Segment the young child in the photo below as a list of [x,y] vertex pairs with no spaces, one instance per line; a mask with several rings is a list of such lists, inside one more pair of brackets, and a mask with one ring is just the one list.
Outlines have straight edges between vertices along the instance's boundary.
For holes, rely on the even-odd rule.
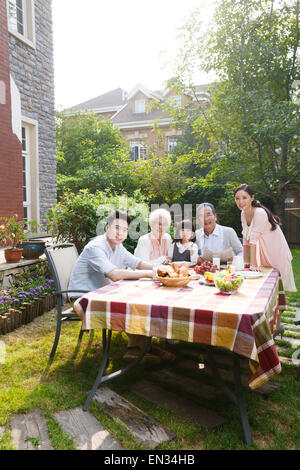
[[193,264],[197,264],[198,252],[198,248],[195,242],[195,230],[193,224],[190,220],[183,220],[178,223],[175,233],[174,239],[168,251],[169,262],[180,261],[185,261],[190,262]]

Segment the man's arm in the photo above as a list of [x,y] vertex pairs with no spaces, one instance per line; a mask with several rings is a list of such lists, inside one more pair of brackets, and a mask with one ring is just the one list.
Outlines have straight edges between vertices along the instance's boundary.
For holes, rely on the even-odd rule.
[[154,266],[150,263],[143,261],[139,261],[141,262],[137,265],[137,269],[140,270],[151,270],[152,272],[153,267]]
[[243,256],[243,246],[238,237],[237,234],[234,229],[231,228],[230,233],[230,245],[232,248],[235,254],[236,255]]
[[[105,274],[105,276],[112,280],[114,282],[121,280],[130,279],[139,279],[145,277],[153,279],[153,275],[152,266],[147,263],[142,263],[151,267],[148,269],[142,269],[138,268],[137,270],[115,269]],[[138,266],[141,264],[140,262]]]

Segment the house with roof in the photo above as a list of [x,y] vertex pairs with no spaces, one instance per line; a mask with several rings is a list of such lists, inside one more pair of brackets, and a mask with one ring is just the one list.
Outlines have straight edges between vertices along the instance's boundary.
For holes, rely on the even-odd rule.
[[[143,84],[139,83],[128,93],[124,90],[120,88],[110,91],[104,94],[69,108],[66,113],[71,115],[77,112],[92,112],[101,116],[105,119],[111,119],[114,125],[119,128],[124,138],[128,141],[131,151],[131,158],[135,160],[145,159],[152,148],[158,156],[172,151],[177,144],[178,139],[182,134],[182,130],[176,129],[172,126],[172,116],[165,111],[163,106],[167,101],[176,107],[180,107],[185,104],[190,97],[183,94],[179,95],[176,91],[170,89],[154,91],[148,89]],[[206,91],[207,85],[195,86],[195,94],[199,100],[206,104],[209,102],[209,96]]]
[[52,23],[52,0],[0,0],[0,169],[0,217],[18,214],[20,218],[42,222],[46,212],[56,201],[56,162],[54,79]]

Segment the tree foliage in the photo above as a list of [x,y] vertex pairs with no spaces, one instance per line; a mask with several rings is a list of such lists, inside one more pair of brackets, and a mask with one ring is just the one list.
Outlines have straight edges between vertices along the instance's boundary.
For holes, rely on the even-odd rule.
[[143,161],[139,161],[136,167],[136,174],[139,179],[143,193],[146,194],[149,201],[161,204],[165,202],[171,204],[179,199],[187,190],[187,174],[186,169],[188,166],[190,159],[190,155],[183,155],[179,156],[164,154],[166,155],[155,156]]
[[67,116],[63,113],[58,113],[57,118],[57,165],[59,196],[67,187],[73,191],[88,188],[93,193],[109,189],[114,193],[131,192],[137,187],[134,170],[134,164],[129,158],[129,149],[127,143],[123,140],[119,129],[113,127],[112,121],[105,121],[93,114],[78,114],[74,116]]
[[212,151],[199,154],[199,158],[207,169],[206,182],[216,182],[222,179],[226,182],[238,181],[253,184],[266,196],[271,198],[278,213],[283,219],[284,213],[284,201],[288,188],[299,183],[300,161],[300,73],[299,54],[300,40],[299,17],[299,1],[283,0],[219,0],[216,5],[213,21],[203,30],[199,12],[194,12],[185,30],[184,43],[178,74],[178,82],[181,87],[191,69],[200,68],[208,72],[213,71],[219,76],[216,84],[211,87],[211,106],[192,123],[195,132],[209,139]]

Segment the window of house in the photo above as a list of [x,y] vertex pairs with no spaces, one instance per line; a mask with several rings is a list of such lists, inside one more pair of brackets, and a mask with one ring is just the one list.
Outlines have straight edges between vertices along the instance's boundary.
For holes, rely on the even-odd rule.
[[182,107],[181,106],[181,96],[176,96],[178,95],[170,97],[170,101],[172,106],[178,108]]
[[135,113],[145,113],[145,107],[146,105],[145,100],[141,99],[140,100],[136,100],[135,103]]
[[39,200],[39,180],[38,157],[38,141],[37,137],[38,133],[38,124],[35,120],[22,116],[22,140],[23,180],[22,184],[23,194],[23,218],[29,221],[33,220],[39,222],[40,217]]
[[10,34],[11,33],[20,39],[33,47],[34,47],[34,11],[33,0],[7,0],[8,24]]
[[145,146],[141,140],[134,140],[130,141],[130,158],[134,161],[142,160],[146,158],[147,156],[147,150]]
[[22,186],[23,192],[23,218],[28,221],[31,220],[30,205],[31,207],[30,200],[30,155],[29,151],[30,147],[29,138],[29,132],[28,127],[22,126],[22,160],[23,164],[22,168],[23,176]]
[[176,148],[178,144],[178,142],[177,137],[168,137],[168,153],[171,154],[173,153]]

